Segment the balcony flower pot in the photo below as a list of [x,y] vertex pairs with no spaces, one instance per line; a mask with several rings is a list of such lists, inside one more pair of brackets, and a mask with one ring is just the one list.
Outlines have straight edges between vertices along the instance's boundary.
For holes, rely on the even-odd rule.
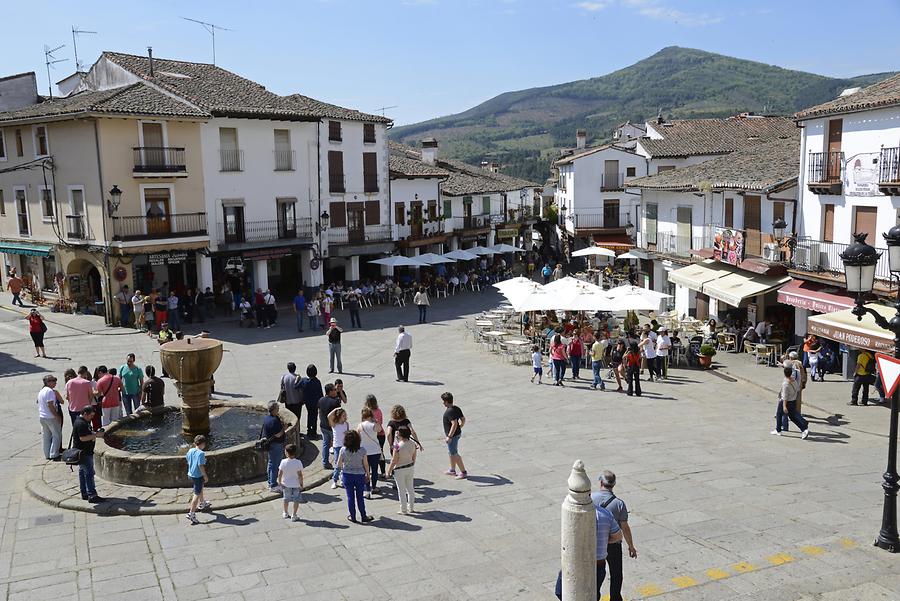
[[698,359],[701,368],[708,369],[711,365],[712,359],[716,354],[715,348],[709,344],[704,344],[700,346]]

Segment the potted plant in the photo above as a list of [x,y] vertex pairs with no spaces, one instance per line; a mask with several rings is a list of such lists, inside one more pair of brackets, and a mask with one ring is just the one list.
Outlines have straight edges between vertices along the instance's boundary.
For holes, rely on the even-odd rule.
[[702,344],[699,350],[699,363],[702,368],[707,369],[710,367],[712,361],[712,357],[716,355],[716,351],[714,347],[710,344]]

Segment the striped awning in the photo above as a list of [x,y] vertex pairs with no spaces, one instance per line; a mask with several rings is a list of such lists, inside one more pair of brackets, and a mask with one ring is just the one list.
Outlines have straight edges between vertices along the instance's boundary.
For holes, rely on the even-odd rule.
[[0,253],[44,257],[49,257],[53,246],[37,244],[29,244],[10,242],[0,242]]

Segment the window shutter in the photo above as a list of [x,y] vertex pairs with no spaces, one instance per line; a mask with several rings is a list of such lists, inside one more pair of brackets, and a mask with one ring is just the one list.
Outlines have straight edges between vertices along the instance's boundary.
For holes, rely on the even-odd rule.
[[364,192],[369,193],[374,192],[378,192],[377,161],[377,154],[374,152],[363,152],[363,168]]
[[833,242],[834,238],[834,211],[835,207],[832,203],[824,206],[823,230],[822,239],[826,242]]
[[345,192],[343,162],[343,153],[340,151],[328,151],[328,158],[329,182],[329,190],[333,193],[341,193]]
[[773,221],[779,219],[785,219],[785,203],[777,201],[773,203]]
[[400,225],[406,225],[405,203],[399,202],[395,204],[395,213],[394,218],[395,224]]
[[482,213],[488,216],[491,212],[491,196],[482,196]]
[[364,143],[375,143],[376,141],[375,124],[364,124]]
[[380,201],[376,200],[365,202],[365,221],[366,225],[376,225],[380,224]]
[[733,218],[734,212],[734,198],[725,198],[724,217],[724,226],[729,228],[733,227],[734,222]]
[[347,222],[346,215],[346,207],[344,202],[331,202],[329,206],[330,220],[330,225],[333,227],[346,227]]
[[435,219],[438,217],[437,208],[437,200],[428,200],[428,219]]
[[451,200],[443,200],[443,216],[449,219],[452,215],[452,204]]
[[658,226],[657,222],[658,210],[658,204],[646,204],[646,220],[645,231],[648,244],[657,244],[657,236]]
[[329,141],[342,141],[342,130],[340,121],[329,121]]

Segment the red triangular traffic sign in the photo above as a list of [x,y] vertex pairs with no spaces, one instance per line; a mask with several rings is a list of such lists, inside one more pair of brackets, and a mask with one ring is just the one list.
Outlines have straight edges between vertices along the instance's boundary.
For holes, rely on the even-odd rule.
[[900,380],[900,359],[881,353],[876,353],[876,360],[884,390],[884,397],[891,397],[894,393]]

